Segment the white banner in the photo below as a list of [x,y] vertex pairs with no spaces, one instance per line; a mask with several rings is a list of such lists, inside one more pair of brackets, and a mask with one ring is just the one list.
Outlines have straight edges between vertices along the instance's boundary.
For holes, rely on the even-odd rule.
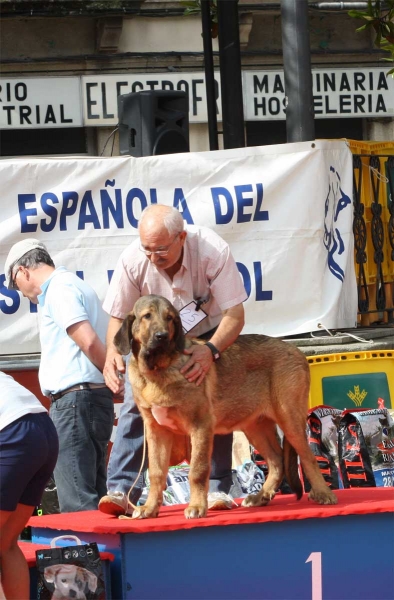
[[279,336],[315,331],[321,324],[328,328],[354,327],[356,323],[357,307],[352,228],[352,157],[345,141],[317,141],[273,146],[139,158],[9,159],[0,162],[2,189],[0,235],[0,354],[39,352],[37,308],[17,292],[5,288],[4,265],[10,246],[23,238],[36,237],[45,243],[57,266],[63,265],[83,277],[103,300],[119,254],[136,236],[141,210],[148,204],[157,202],[177,206],[187,223],[211,227],[230,244],[247,292],[245,333],[253,332]]

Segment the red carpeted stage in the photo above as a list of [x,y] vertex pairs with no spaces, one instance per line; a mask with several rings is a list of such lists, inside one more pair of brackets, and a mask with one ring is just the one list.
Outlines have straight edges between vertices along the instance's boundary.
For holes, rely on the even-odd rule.
[[108,551],[116,555],[111,567],[112,599],[191,600],[209,599],[324,600],[385,600],[394,597],[394,519],[394,488],[366,488],[336,491],[340,502],[334,506],[320,506],[308,501],[306,494],[298,503],[293,496],[277,496],[269,506],[254,509],[239,507],[231,511],[210,512],[205,519],[185,520],[182,506],[164,507],[157,519],[139,520],[120,520],[95,511],[34,517],[30,520],[33,542],[47,545],[52,538],[62,534],[75,534],[84,542],[97,542],[101,551]]

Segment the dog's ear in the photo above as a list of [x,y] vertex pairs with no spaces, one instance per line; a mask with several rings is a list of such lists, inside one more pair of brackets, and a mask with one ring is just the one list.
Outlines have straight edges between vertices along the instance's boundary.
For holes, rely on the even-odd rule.
[[81,579],[88,584],[88,587],[91,592],[95,592],[97,588],[97,576],[90,571],[86,569],[82,568],[79,567],[78,569],[80,576]]
[[122,324],[120,328],[116,334],[114,338],[114,344],[117,350],[123,355],[129,354],[131,348],[132,332],[132,325],[135,319],[135,314],[132,312],[127,315]]
[[49,567],[45,567],[44,572],[44,579],[49,583],[54,583],[56,574],[55,568],[51,566]]
[[175,333],[174,337],[176,349],[177,351],[181,352],[184,350],[185,344],[185,336],[184,336],[182,324],[181,319],[179,315],[177,315],[174,320],[175,329]]
[[[44,579],[49,583],[54,583],[57,575],[62,569],[65,566],[61,564],[56,564],[58,565],[54,565],[46,567],[45,566],[44,573]],[[66,567],[67,568],[68,564]]]

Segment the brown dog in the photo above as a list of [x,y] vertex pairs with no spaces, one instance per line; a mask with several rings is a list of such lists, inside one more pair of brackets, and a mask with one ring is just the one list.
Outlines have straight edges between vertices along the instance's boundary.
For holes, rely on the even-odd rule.
[[[298,349],[280,340],[261,335],[241,335],[222,355],[219,361],[213,364],[200,387],[190,382],[178,371],[189,358],[182,350],[203,341],[185,338],[179,314],[169,301],[159,296],[150,295],[140,298],[124,321],[113,342],[121,354],[126,355],[132,350],[129,373],[135,401],[145,422],[148,447],[150,489],[146,504],[136,509],[132,516],[136,518],[157,517],[161,504],[171,454],[187,435],[191,438],[190,489],[190,502],[184,513],[187,518],[198,518],[206,515],[210,463],[214,434],[226,434],[235,430],[244,432],[249,441],[268,462],[269,475],[260,492],[246,497],[243,506],[265,506],[275,495],[285,473],[292,488],[299,499],[303,493],[298,474],[297,453],[312,489],[309,496],[320,504],[336,504],[337,498],[327,486],[306,440],[306,423],[310,379],[308,361]],[[276,423],[282,429],[284,436],[283,452],[277,438]]]

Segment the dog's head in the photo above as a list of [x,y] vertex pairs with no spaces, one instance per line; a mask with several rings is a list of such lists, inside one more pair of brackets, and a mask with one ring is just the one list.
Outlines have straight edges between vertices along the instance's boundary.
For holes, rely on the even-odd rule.
[[165,366],[163,362],[163,357],[171,357],[184,349],[185,343],[181,320],[178,312],[170,302],[163,297],[155,295],[147,295],[138,299],[134,306],[133,311],[128,314],[124,320],[121,327],[115,336],[114,341],[115,346],[122,355],[128,354],[131,349],[135,357],[142,357],[150,370],[161,365]]
[[81,567],[74,565],[59,564],[46,567],[44,571],[44,577],[46,581],[54,584],[54,593],[52,598],[56,599],[65,598],[73,598],[77,600],[86,600],[85,592],[87,587],[90,592],[95,592],[97,588],[97,577],[91,572]]

